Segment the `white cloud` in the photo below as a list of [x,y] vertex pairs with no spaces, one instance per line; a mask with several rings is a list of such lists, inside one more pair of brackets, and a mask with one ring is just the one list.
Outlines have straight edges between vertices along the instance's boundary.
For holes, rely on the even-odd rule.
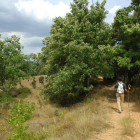
[[116,11],[120,9],[122,7],[119,5],[117,6],[115,6],[109,10],[109,14],[107,16],[105,20],[105,22],[108,22],[110,24],[114,22],[114,18],[116,14]]
[[49,2],[50,1],[38,0],[33,0],[27,1],[23,0],[19,0],[19,2],[17,3],[15,3],[15,5],[19,11],[27,14],[27,16],[34,16],[36,19],[41,20],[46,20],[44,19],[53,20],[51,19],[59,16],[63,17],[67,14],[66,13],[70,12],[70,6],[66,4],[61,1],[57,4],[59,5],[54,5]]
[[115,6],[109,10],[109,13],[113,14],[117,13],[115,12],[121,8],[120,4],[119,6]]
[[[24,48],[22,49],[22,53],[27,54],[33,53],[38,54],[36,53],[41,52],[41,49],[43,47],[43,43],[42,43],[43,37],[35,36],[30,37],[26,37],[27,34],[23,32],[2,32],[2,34],[0,40],[3,40],[8,37],[10,38],[12,35],[15,35],[20,38],[20,41],[19,41]],[[42,47],[41,46],[42,44]]]
[[36,54],[40,52],[41,52],[42,47],[41,49],[41,47],[34,47],[34,48],[29,46],[27,47],[28,46],[24,47],[25,48],[21,50],[23,54],[26,54],[24,55],[32,53]]
[[24,35],[26,34],[23,32],[2,32],[2,35],[1,36],[3,39],[9,37],[9,38],[13,35],[15,35],[20,38]]
[[31,37],[25,37],[22,35],[20,39],[20,43],[24,46],[28,46],[35,45],[32,47],[36,47],[38,44],[42,44],[43,45],[42,41],[40,41],[44,38],[42,37],[35,36]]
[[43,46],[42,39],[44,38],[42,37],[35,36],[31,37],[27,37],[21,36],[20,41],[20,43],[24,46],[24,50],[23,48],[22,51],[24,54],[36,53],[41,52],[41,48],[43,47],[40,47],[42,45]]

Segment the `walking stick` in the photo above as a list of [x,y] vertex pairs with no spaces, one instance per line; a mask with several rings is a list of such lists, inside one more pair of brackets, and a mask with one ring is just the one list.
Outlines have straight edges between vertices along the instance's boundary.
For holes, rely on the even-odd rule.
[[[130,83],[128,86],[128,90],[130,91],[131,87]],[[129,91],[128,93],[128,108],[129,106]]]

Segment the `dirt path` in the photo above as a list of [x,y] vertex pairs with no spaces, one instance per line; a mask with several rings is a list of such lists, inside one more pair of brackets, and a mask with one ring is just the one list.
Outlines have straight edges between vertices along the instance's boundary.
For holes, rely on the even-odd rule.
[[[112,128],[108,129],[103,133],[99,135],[98,134],[98,139],[101,140],[125,140],[129,139],[136,140],[140,140],[140,112],[135,111],[137,110],[135,106],[135,103],[130,103],[129,105],[129,109],[128,107],[128,103],[124,103],[124,109],[122,113],[120,115],[118,112],[117,108],[117,104],[115,103],[110,103],[110,107],[112,110],[111,114],[111,118],[109,122],[109,124],[110,124]],[[121,124],[121,120],[126,117],[127,117],[129,116],[135,120],[134,124],[135,130],[135,132],[134,132],[132,137],[127,135],[124,135],[124,129],[122,125]]]
[[[107,129],[103,132],[97,135],[96,140],[140,140],[140,107],[133,102],[129,103],[129,109],[128,106],[128,101],[124,102],[124,105],[122,113],[118,113],[117,103],[115,97],[114,99],[110,99],[109,103],[109,107],[111,111],[110,112],[110,118],[108,123],[110,126],[111,127]],[[125,134],[124,133],[124,128],[121,124],[121,122],[125,117],[129,117],[129,116],[134,119],[133,126],[134,124],[134,127],[133,136],[129,136]],[[110,92],[114,93],[113,88],[111,88],[109,92],[112,93]],[[95,140],[95,135],[94,138],[89,139],[91,140]],[[126,101],[126,96],[125,99]]]

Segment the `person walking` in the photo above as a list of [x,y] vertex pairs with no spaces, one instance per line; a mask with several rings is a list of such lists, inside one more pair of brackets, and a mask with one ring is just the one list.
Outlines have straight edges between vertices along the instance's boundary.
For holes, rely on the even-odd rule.
[[124,90],[125,92],[129,92],[127,89],[126,85],[124,85],[126,84],[122,82],[122,77],[120,77],[119,76],[118,81],[115,85],[115,89],[116,93],[117,103],[119,112],[117,113],[121,113],[123,110],[124,94]]

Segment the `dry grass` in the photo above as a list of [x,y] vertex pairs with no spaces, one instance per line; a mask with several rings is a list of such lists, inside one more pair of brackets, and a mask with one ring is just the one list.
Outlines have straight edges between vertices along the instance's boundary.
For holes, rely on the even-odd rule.
[[[94,97],[96,97],[96,100],[91,100],[88,102],[84,102],[73,106],[68,108],[64,108],[53,104],[49,104],[48,102],[47,106],[44,102],[44,95],[40,95],[41,89],[44,86],[38,82],[38,78],[41,76],[36,76],[37,86],[36,90],[30,85],[32,78],[29,81],[27,80],[20,81],[22,85],[29,88],[33,94],[29,95],[24,99],[23,99],[25,102],[28,101],[32,104],[35,104],[35,109],[29,121],[28,121],[24,124],[29,126],[28,132],[33,131],[36,136],[36,139],[57,140],[85,140],[91,136],[89,135],[93,135],[93,132],[100,132],[106,128],[108,127],[107,123],[109,111],[108,106],[108,101],[106,97],[99,96],[94,93]],[[1,131],[1,138],[5,139],[8,134],[9,134],[10,130],[9,124],[6,122],[5,118],[1,118],[0,122],[6,127],[6,131]],[[20,87],[19,83],[16,88]],[[8,117],[9,111],[8,112],[6,116],[7,117]],[[99,89],[98,92],[100,92]]]
[[10,130],[12,127],[7,123],[6,119],[7,119],[10,112],[8,111],[10,110],[5,109],[1,109],[0,112],[2,112],[2,116],[0,118],[0,138],[1,140],[5,139],[5,137],[9,135]]
[[135,132],[134,123],[134,119],[133,119],[129,116],[126,117],[121,120],[121,125],[123,126],[124,134],[129,136],[133,136],[134,132]]
[[[32,80],[33,82],[33,77],[30,77],[30,79],[25,79],[21,81],[21,85],[24,85],[22,86],[27,87],[32,90],[33,88],[31,84]],[[36,81],[36,89],[40,89],[44,86],[40,83],[39,82],[39,77],[43,76],[44,78],[44,84],[48,83],[47,82],[45,78],[46,77],[48,76],[45,75],[40,75],[38,76],[34,76]],[[17,84],[16,88],[17,86],[17,88],[21,87],[20,84]]]
[[[50,135],[49,140],[80,140],[84,140],[87,138],[89,138],[91,133],[95,131],[97,132],[101,131],[100,132],[106,127],[108,127],[107,124],[108,113],[107,104],[107,99],[105,102],[105,98],[100,98],[100,99],[92,101],[91,103],[83,105],[83,106],[76,105],[70,108],[64,109],[66,110],[60,109],[60,114],[62,114],[63,113],[63,117],[61,115],[57,117],[54,116],[53,118],[54,120],[53,124],[48,126],[47,129]],[[65,113],[61,112],[64,111],[64,112]]]

